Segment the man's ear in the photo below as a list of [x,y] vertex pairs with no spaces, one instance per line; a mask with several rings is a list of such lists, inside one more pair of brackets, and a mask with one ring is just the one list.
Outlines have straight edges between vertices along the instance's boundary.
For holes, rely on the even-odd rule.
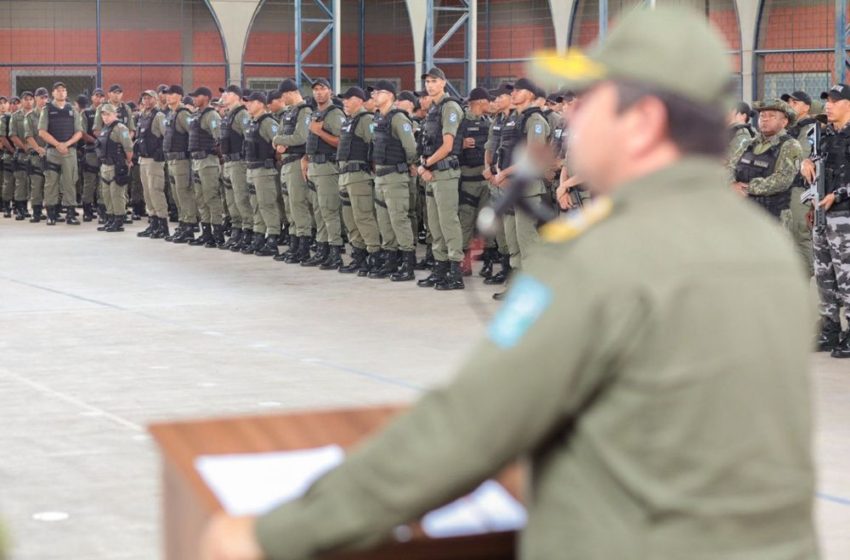
[[669,133],[667,108],[661,100],[652,96],[647,96],[634,103],[634,105],[626,111],[627,143],[633,153],[638,154],[646,153],[666,141]]

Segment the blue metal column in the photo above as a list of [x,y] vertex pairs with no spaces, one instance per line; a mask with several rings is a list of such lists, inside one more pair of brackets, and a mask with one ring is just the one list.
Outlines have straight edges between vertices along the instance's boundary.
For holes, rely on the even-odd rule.
[[847,0],[835,0],[835,24],[834,53],[835,83],[844,83],[846,72],[846,45],[847,35],[846,6]]
[[96,5],[96,54],[97,60],[96,79],[96,83],[95,87],[103,87],[102,78],[102,48],[101,25],[101,0],[97,0]]
[[299,88],[301,87],[302,65],[302,0],[295,0],[295,80]]
[[[448,0],[442,0],[442,5],[437,5],[434,0],[427,0],[427,10],[425,36],[425,70],[441,64],[464,64],[464,75],[467,86],[471,88],[470,77],[475,73],[471,69],[472,60],[470,60],[471,44],[474,34],[471,28],[472,22],[472,10],[470,2],[475,0],[456,0],[453,5],[445,5]],[[438,53],[458,31],[465,29],[465,57],[439,57]],[[458,17],[451,26],[439,40],[435,40],[437,18],[440,13],[454,14]],[[460,97],[459,93],[450,82],[447,82],[447,90],[454,95]]]
[[[304,0],[295,0],[295,80],[300,88],[304,79],[312,83],[312,77],[307,73],[306,68],[318,68],[326,70],[321,76],[328,78],[333,83],[335,79],[336,58],[335,31],[335,0],[309,0],[322,12],[322,17],[304,17]],[[329,64],[305,63],[304,60],[325,40],[329,50]],[[307,47],[303,46],[304,23],[309,24],[320,24],[324,26],[313,41]]]
[[599,39],[603,39],[607,35],[608,25],[608,0],[599,0],[599,33],[598,35]]

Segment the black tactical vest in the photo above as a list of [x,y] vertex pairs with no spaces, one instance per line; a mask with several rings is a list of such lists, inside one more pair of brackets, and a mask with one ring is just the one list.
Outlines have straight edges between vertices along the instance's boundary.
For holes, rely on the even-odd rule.
[[48,125],[47,132],[59,142],[67,142],[75,133],[74,111],[71,105],[67,102],[61,109],[52,103],[45,105],[48,112]]
[[[290,135],[294,134],[303,109],[309,108],[308,103],[302,103],[297,106],[289,110],[284,113],[281,122],[281,135]],[[303,156],[306,152],[306,144],[299,144],[301,145],[288,146],[285,153],[285,157]]]
[[[307,137],[306,150],[306,154],[311,155],[319,154],[326,155],[332,155],[336,156],[337,148],[327,143],[317,135],[310,132]],[[342,110],[332,103],[326,110],[320,111],[314,111],[311,116],[312,122],[323,122],[331,112]]]
[[190,120],[189,133],[189,138],[188,143],[190,152],[204,152],[208,155],[213,152],[216,144],[216,140],[211,133],[203,129],[201,125],[203,119],[206,114],[216,111],[212,107],[208,107],[201,112],[194,115]]
[[5,133],[5,138],[10,139],[11,137],[11,125],[10,127],[11,119],[11,114],[8,113],[3,115],[2,116]]
[[504,113],[499,113],[495,117],[491,126],[491,130],[493,137],[492,145],[494,150],[492,157],[492,163],[496,166],[500,166],[499,157],[499,148],[501,141],[502,132],[505,124],[510,118],[510,115],[504,115]]
[[357,162],[367,162],[369,159],[369,144],[355,133],[359,125],[360,119],[369,113],[364,111],[352,118],[347,118],[344,122],[341,129],[340,139],[337,151],[337,161],[342,162],[354,161]]
[[116,121],[110,125],[103,127],[98,135],[96,146],[96,153],[101,164],[110,165],[119,165],[126,160],[126,156],[121,144],[112,140],[110,136],[115,127],[119,123]]
[[486,117],[482,116],[472,120],[465,118],[462,121],[457,135],[463,145],[463,139],[472,138],[475,140],[475,148],[462,148],[459,158],[461,166],[472,167],[478,167],[484,165],[484,161],[485,145],[488,138],[490,127],[490,120]]
[[118,121],[125,125],[125,126],[129,124],[131,117],[131,115],[127,105],[121,102],[117,107],[116,114],[118,117]]
[[372,143],[372,161],[377,165],[395,165],[407,163],[407,156],[401,140],[393,136],[392,129],[392,121],[395,115],[400,113],[406,117],[405,113],[399,109],[392,109],[385,116],[379,112],[375,115],[373,123],[374,127]]
[[177,117],[183,112],[188,112],[188,108],[180,107],[175,111],[171,111],[166,115],[165,122],[165,132],[163,140],[163,152],[167,154],[174,153],[186,154],[188,151],[189,141],[189,134],[177,130]]
[[[850,163],[850,125],[839,131],[830,128],[823,134],[821,144],[821,151],[825,156],[824,164],[825,182],[825,191],[827,195],[848,183],[848,163]],[[839,204],[835,204],[830,208],[830,212],[837,211],[850,211],[850,201],[845,201]]]
[[159,163],[164,160],[162,145],[163,145],[163,139],[155,135],[152,130],[152,126],[155,119],[159,112],[156,108],[149,113],[142,113],[139,118],[137,136],[137,152],[140,157],[148,158],[152,158]]
[[86,133],[93,136],[95,118],[96,116],[96,110],[92,108],[88,108],[82,111],[83,125]]
[[243,152],[246,163],[261,163],[275,158],[275,149],[271,142],[262,137],[260,131],[263,121],[274,117],[269,113],[265,113],[257,119],[251,121],[245,132],[243,144]]
[[499,165],[500,169],[506,169],[512,165],[515,149],[520,145],[524,144],[526,137],[526,124],[529,118],[534,114],[542,115],[542,111],[537,107],[526,108],[522,113],[515,113],[509,116],[501,130],[499,146]]
[[[748,183],[757,178],[765,178],[771,175],[775,170],[781,148],[791,137],[783,133],[778,143],[762,154],[755,154],[754,150],[755,144],[751,144],[745,151],[736,165],[735,172],[736,182]],[[770,196],[750,196],[749,199],[763,207],[777,219],[782,211],[790,206],[791,195],[790,188],[786,191]]]
[[238,116],[246,109],[242,104],[236,108],[230,111],[222,118],[220,136],[221,153],[225,155],[240,154],[243,152],[243,136],[233,129],[233,124]]
[[[442,146],[443,142],[442,115],[444,107],[449,103],[456,103],[463,120],[463,112],[459,105],[458,101],[447,95],[440,103],[432,105],[427,114],[424,123],[422,135],[422,155],[428,157],[432,155]],[[452,150],[448,156],[459,156],[462,150],[462,142],[455,137]]]

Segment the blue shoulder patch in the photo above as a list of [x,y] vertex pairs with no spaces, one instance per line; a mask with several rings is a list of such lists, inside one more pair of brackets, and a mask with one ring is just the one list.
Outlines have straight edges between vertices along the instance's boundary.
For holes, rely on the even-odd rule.
[[272,133],[275,135],[277,135],[278,131],[279,128],[277,124],[272,124],[271,127]]
[[455,122],[458,120],[458,116],[457,113],[453,112],[449,114],[449,121],[451,122]]
[[404,123],[403,126],[403,130],[407,132],[411,132],[412,130],[410,123]]
[[543,125],[541,124],[536,124],[534,130],[535,134],[542,134],[543,132]]
[[374,133],[376,126],[374,122],[373,122],[369,124],[369,128],[371,133]]
[[552,296],[552,290],[539,281],[529,276],[521,275],[514,282],[503,305],[490,324],[487,332],[491,341],[501,348],[507,349],[516,346],[525,334],[551,304]]

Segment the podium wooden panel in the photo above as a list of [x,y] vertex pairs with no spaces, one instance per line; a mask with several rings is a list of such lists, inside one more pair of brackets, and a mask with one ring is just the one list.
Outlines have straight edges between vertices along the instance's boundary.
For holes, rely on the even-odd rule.
[[[348,448],[386,424],[403,407],[380,407],[376,408],[341,410],[155,424],[148,428],[162,451],[164,560],[199,560],[198,543],[206,523],[214,513],[222,510],[222,506],[195,468],[195,458],[204,455],[271,452],[303,449],[335,444]],[[515,532],[505,532],[478,536],[438,539],[427,538],[417,524],[411,527],[413,538],[406,542],[392,542],[370,551],[335,555],[325,558],[338,560],[510,560],[514,558]],[[511,493],[520,498],[520,472],[513,468],[498,478]]]

